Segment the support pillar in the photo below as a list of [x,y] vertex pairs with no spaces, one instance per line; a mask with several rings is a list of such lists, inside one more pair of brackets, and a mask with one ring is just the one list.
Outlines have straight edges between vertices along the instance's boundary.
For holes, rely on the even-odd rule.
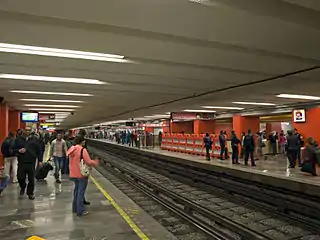
[[[1,103],[0,106],[0,145],[2,145],[3,141],[7,136],[8,135],[9,119],[9,109],[7,104],[5,103]],[[0,166],[3,166],[3,157],[1,153],[0,156]]]
[[21,125],[20,120],[20,112],[15,110],[9,110],[9,132],[13,132],[16,133],[16,132],[20,127],[21,129],[20,123]]

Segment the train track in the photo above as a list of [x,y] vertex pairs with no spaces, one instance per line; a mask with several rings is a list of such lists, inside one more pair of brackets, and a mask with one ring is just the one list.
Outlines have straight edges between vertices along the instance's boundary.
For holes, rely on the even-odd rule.
[[[136,189],[146,194],[160,202],[169,209],[180,217],[202,231],[205,235],[210,236],[208,239],[279,239],[283,240],[288,239],[320,239],[317,230],[315,221],[310,221],[306,224],[307,218],[301,218],[298,223],[295,218],[286,216],[283,212],[270,212],[265,203],[252,204],[252,202],[242,196],[230,195],[230,193],[200,181],[193,181],[196,179],[190,177],[190,172],[195,175],[193,171],[166,164],[162,166],[159,162],[150,160],[140,161],[143,157],[139,155],[139,162],[136,155],[127,154],[128,152],[113,148],[108,147],[108,152],[101,150],[101,146],[106,149],[108,145],[94,144],[89,144],[98,148],[89,149],[95,154],[102,158],[106,162],[106,166],[126,180],[127,184],[134,185]],[[197,175],[207,178],[206,173],[201,173],[197,172]]]

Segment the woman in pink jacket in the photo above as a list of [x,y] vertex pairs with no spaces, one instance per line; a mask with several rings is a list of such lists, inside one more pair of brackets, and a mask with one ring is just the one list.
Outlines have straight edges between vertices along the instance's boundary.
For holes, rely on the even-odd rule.
[[70,179],[75,183],[73,203],[73,212],[79,216],[83,216],[89,214],[84,208],[84,197],[88,182],[88,177],[83,176],[80,169],[81,153],[82,150],[82,158],[88,166],[97,166],[99,162],[97,159],[92,161],[87,151],[84,147],[85,145],[85,141],[84,136],[78,135],[75,139],[75,146],[73,146],[66,152],[69,157]]

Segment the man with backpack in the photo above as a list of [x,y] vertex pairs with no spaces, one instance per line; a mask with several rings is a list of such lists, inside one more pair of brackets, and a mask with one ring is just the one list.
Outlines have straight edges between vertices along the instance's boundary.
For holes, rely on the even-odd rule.
[[251,132],[251,130],[248,130],[248,134],[245,136],[244,140],[245,158],[245,164],[247,167],[249,158],[250,155],[251,161],[251,166],[257,166],[255,165],[254,154],[255,146],[254,137]]
[[9,137],[6,137],[1,147],[1,152],[4,157],[4,174],[8,176],[10,176],[10,170],[12,167],[12,171],[13,183],[17,183],[18,182],[17,178],[17,174],[18,160],[14,150],[15,142],[14,133],[12,132],[10,132],[8,136]]

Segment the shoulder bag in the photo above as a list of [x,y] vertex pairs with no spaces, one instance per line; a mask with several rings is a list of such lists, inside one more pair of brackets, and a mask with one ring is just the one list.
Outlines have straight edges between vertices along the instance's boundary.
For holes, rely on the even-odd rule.
[[83,177],[88,177],[90,174],[90,170],[91,170],[90,166],[88,166],[85,162],[83,158],[83,152],[84,148],[81,149],[80,164],[79,162],[80,166],[80,170]]

